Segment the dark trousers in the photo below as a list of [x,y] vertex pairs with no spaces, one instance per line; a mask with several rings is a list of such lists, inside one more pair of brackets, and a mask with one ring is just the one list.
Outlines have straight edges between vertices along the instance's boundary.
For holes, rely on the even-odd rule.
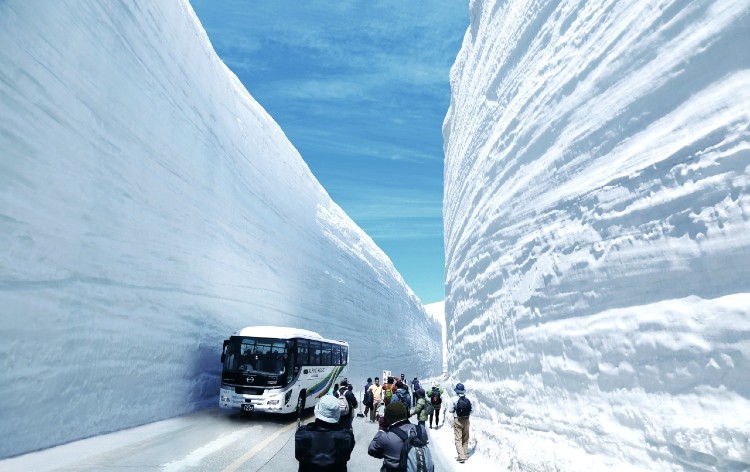
[[339,424],[341,425],[343,429],[353,429],[352,425],[353,419],[353,415],[350,415],[342,417],[339,420]]
[[441,405],[435,406],[434,413],[429,415],[430,427],[432,427],[433,417],[434,415],[435,419],[435,427],[439,426],[439,419],[440,409]]

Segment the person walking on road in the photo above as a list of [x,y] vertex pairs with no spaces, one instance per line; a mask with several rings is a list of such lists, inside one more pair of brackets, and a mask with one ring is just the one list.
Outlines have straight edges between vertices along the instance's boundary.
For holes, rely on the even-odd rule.
[[417,415],[418,426],[419,424],[423,429],[425,426],[425,424],[428,418],[427,400],[425,397],[425,393],[424,389],[420,388],[416,390],[414,397],[416,405],[411,412],[412,415]]
[[368,377],[367,382],[364,388],[363,400],[362,402],[365,407],[363,414],[367,419],[369,411],[373,408],[372,394],[369,389],[372,384],[372,379]]
[[393,396],[399,401],[403,403],[407,411],[411,410],[412,404],[411,396],[409,393],[407,385],[400,381],[397,381],[396,386],[397,389]]
[[299,428],[295,434],[295,457],[299,462],[298,472],[321,472],[325,471],[338,472],[346,472],[348,462],[355,445],[355,440],[352,430],[343,428],[339,425],[340,413],[339,401],[333,395],[325,395],[314,408],[315,421]]
[[375,422],[376,418],[376,412],[377,412],[382,400],[383,387],[380,385],[379,378],[375,376],[374,384],[370,386],[369,390],[372,394],[372,406],[370,410],[370,422]]
[[417,400],[416,395],[417,390],[421,388],[420,382],[419,381],[417,377],[415,376],[411,383],[411,391],[413,395],[412,398],[413,402],[411,407],[415,407],[416,405]]
[[433,413],[429,414],[430,429],[433,429],[433,415],[435,419],[435,430],[440,426],[440,411],[442,407],[442,394],[443,392],[438,383],[434,381],[432,389],[430,393],[430,397],[426,400],[432,404],[433,408]]
[[348,380],[343,380],[340,385],[338,395],[341,408],[340,409],[340,416],[339,423],[343,428],[351,430],[354,414],[354,412],[358,405],[358,401],[353,393],[349,388]]
[[462,383],[458,383],[454,389],[456,396],[450,398],[450,403],[448,406],[448,411],[453,414],[453,418],[454,437],[457,454],[456,460],[463,464],[468,458],[468,449],[470,424],[469,417],[472,411],[472,406],[470,401],[465,395],[465,388]]
[[392,400],[393,395],[397,389],[393,377],[388,377],[386,382],[383,387],[383,401],[386,407],[389,405]]

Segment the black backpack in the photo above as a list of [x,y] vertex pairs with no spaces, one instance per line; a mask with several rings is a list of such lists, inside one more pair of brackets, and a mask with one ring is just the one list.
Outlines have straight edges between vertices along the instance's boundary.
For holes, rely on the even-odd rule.
[[455,412],[457,417],[461,418],[468,417],[472,411],[472,406],[470,400],[464,396],[459,396],[457,403],[456,401]]
[[399,466],[398,470],[401,472],[434,472],[434,465],[430,451],[427,445],[427,436],[424,428],[418,425],[416,429],[409,431],[408,435],[398,427],[389,430],[398,436],[403,442],[402,448],[399,461]]

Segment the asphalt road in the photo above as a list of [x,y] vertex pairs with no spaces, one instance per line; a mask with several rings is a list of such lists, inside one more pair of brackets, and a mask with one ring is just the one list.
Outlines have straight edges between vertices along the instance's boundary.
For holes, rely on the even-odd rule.
[[[259,471],[275,472],[296,471],[299,465],[294,457],[294,435],[298,421],[292,416],[257,414],[250,418],[241,417],[238,412],[225,412],[217,407],[192,414],[83,440],[14,458],[0,460],[0,471],[59,471],[70,472],[127,470],[148,471],[210,471],[214,472]],[[379,471],[382,461],[367,455],[367,447],[377,431],[377,424],[367,422],[364,418],[354,417],[354,429],[356,445],[348,466],[348,470],[359,472]],[[455,464],[451,464],[431,445],[437,471],[454,470]],[[307,409],[302,422],[313,421],[312,409]]]

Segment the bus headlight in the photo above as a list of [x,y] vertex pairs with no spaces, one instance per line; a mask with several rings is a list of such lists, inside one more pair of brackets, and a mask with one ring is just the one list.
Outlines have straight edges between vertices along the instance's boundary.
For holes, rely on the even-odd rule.
[[270,400],[266,402],[268,403],[266,404],[271,405],[275,405],[279,404],[279,400]]

